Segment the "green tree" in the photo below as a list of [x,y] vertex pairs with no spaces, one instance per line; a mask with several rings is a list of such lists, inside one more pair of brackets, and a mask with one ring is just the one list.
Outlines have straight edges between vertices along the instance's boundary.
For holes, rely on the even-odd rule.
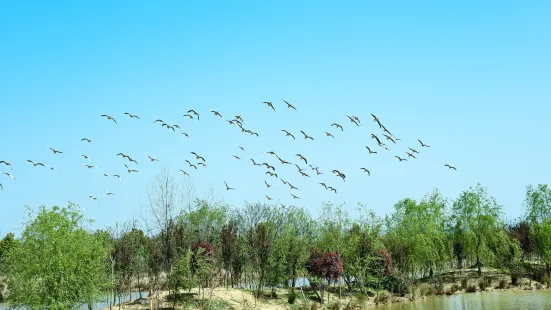
[[476,263],[478,274],[480,277],[483,258],[490,258],[493,253],[489,251],[488,244],[491,235],[500,225],[501,207],[494,198],[487,193],[487,189],[479,184],[477,186],[468,190],[462,192],[453,205],[452,212],[452,221],[455,226],[462,231],[462,235],[465,240],[465,247],[473,253],[476,257]]
[[97,300],[104,290],[108,281],[106,270],[106,262],[108,258],[108,249],[104,246],[104,242],[97,235],[89,233],[84,226],[85,221],[79,211],[79,207],[71,203],[66,209],[55,206],[49,210],[42,206],[34,218],[29,210],[29,219],[20,239],[20,246],[13,248],[6,257],[7,273],[10,291],[8,298],[10,307],[16,308],[39,309],[74,309],[80,304],[89,304]]
[[547,269],[547,273],[551,276],[551,190],[547,185],[540,184],[535,188],[530,185],[527,188],[525,203],[525,207],[527,212],[527,218],[532,225],[535,247],[536,251],[545,264]]

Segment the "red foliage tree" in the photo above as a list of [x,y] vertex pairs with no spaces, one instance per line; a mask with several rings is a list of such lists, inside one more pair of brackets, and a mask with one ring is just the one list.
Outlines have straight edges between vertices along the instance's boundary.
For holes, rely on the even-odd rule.
[[194,244],[193,243],[192,249],[194,253],[194,256],[196,256],[200,248],[204,250],[201,254],[206,258],[208,258],[213,264],[214,262],[214,257],[215,251],[213,246],[208,242],[199,241]]
[[377,253],[382,259],[381,266],[382,275],[386,276],[390,276],[392,273],[393,268],[393,264],[392,257],[390,253],[384,249],[380,249]]
[[315,276],[321,277],[331,281],[338,281],[343,274],[343,268],[342,261],[338,252],[327,252],[322,254],[320,250],[315,248],[310,250],[310,258],[306,265],[306,269],[307,269],[309,273]]

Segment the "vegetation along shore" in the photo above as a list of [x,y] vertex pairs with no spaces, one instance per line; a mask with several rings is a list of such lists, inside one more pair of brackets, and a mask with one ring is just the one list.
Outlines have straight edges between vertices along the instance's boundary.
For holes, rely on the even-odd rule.
[[[352,215],[341,205],[324,204],[315,219],[303,208],[291,206],[285,207],[261,203],[249,203],[236,207],[199,199],[187,201],[168,170],[162,170],[151,190],[149,205],[145,207],[143,219],[93,231],[77,205],[70,203],[68,207],[41,207],[37,213],[31,212],[20,237],[8,232],[0,242],[1,295],[6,307],[27,307],[31,309],[71,309],[82,306],[92,309],[102,301],[108,308],[149,309],[151,300],[154,309],[190,308],[211,309],[359,309],[382,303],[404,302],[432,295],[445,295],[502,289],[547,289],[550,283],[551,243],[551,190],[547,185],[527,186],[524,217],[506,221],[500,205],[481,184],[463,191],[455,200],[446,199],[436,188],[418,201],[408,198],[399,200],[384,217],[379,217],[360,203]],[[129,301],[130,292],[143,292],[138,300]]]

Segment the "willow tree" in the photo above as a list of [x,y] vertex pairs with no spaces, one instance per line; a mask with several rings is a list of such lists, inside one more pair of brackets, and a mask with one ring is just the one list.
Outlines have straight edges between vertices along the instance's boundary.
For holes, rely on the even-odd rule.
[[11,307],[33,309],[75,309],[81,304],[90,304],[98,299],[104,292],[109,281],[106,270],[106,263],[109,254],[104,242],[98,235],[88,232],[85,225],[86,221],[80,213],[79,207],[71,203],[67,208],[60,208],[56,206],[50,209],[42,206],[34,218],[29,211],[29,219],[21,236],[19,246],[12,248],[8,253],[5,259],[10,292],[8,299]]
[[452,222],[454,226],[461,230],[464,241],[464,247],[475,255],[478,275],[481,276],[482,260],[493,254],[488,247],[488,243],[492,234],[500,227],[502,208],[493,197],[488,194],[487,189],[479,184],[462,192],[453,204],[452,211]]
[[546,185],[540,184],[535,188],[530,185],[527,187],[525,203],[525,207],[527,212],[527,218],[532,225],[535,244],[535,250],[546,265],[547,272],[551,277],[551,189]]

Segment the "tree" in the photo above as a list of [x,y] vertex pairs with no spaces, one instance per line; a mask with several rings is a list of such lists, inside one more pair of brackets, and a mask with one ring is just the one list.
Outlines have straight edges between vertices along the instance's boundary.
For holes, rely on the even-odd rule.
[[532,225],[535,247],[536,251],[545,264],[546,266],[547,272],[551,277],[551,190],[547,185],[540,184],[535,188],[530,185],[527,187],[525,203],[524,202],[527,213],[527,219]]
[[10,306],[17,308],[40,309],[74,309],[80,304],[88,304],[98,300],[109,281],[106,271],[106,262],[108,258],[108,251],[100,237],[87,231],[84,225],[85,221],[80,213],[77,205],[70,203],[66,209],[55,206],[49,210],[42,206],[34,218],[29,210],[29,219],[20,239],[20,245],[12,249],[6,257],[6,270],[10,291],[8,298]]
[[9,251],[18,245],[18,241],[15,239],[14,234],[10,232],[1,240],[0,241],[0,274],[1,272],[3,263],[5,258]]
[[491,253],[488,248],[488,243],[490,236],[495,229],[497,229],[500,223],[501,207],[494,198],[487,193],[487,189],[479,184],[477,186],[468,190],[463,191],[453,204],[452,211],[452,222],[463,232],[463,236],[465,240],[464,248],[468,248],[476,257],[476,263],[478,275],[481,276],[481,269],[483,256],[490,258]]

